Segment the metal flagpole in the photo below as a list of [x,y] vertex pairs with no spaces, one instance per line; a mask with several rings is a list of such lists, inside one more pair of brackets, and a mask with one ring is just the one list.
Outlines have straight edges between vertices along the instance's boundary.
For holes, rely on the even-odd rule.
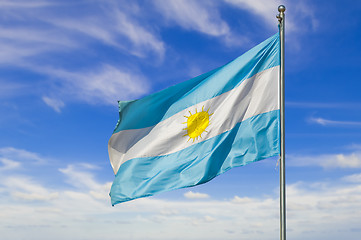
[[282,4],[278,8],[279,13],[277,17],[279,21],[280,43],[280,77],[279,81],[280,97],[280,135],[281,139],[280,160],[280,240],[286,240],[286,200],[285,177],[285,70],[284,66],[285,62],[285,36],[284,31],[285,19],[285,15],[284,13],[286,9]]

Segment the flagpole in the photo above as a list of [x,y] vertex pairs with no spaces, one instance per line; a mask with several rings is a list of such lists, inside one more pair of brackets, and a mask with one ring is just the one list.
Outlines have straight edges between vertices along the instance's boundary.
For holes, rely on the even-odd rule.
[[279,13],[277,17],[279,21],[280,43],[280,80],[279,78],[280,84],[280,132],[281,142],[280,147],[281,145],[280,152],[280,240],[286,240],[286,199],[285,176],[285,70],[284,66],[285,62],[285,36],[284,31],[285,19],[285,15],[284,13],[286,9],[282,4],[278,8]]

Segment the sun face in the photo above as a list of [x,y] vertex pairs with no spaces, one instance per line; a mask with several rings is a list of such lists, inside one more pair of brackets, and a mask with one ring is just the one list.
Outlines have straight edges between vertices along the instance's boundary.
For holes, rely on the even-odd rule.
[[209,125],[209,117],[214,113],[210,114],[208,113],[209,109],[206,111],[204,111],[204,105],[201,112],[197,112],[197,108],[194,114],[192,114],[189,110],[190,116],[183,116],[188,120],[183,124],[187,124],[187,128],[182,129],[187,131],[187,134],[183,135],[185,136],[189,136],[188,142],[191,138],[193,141],[198,140],[199,136],[201,138],[203,137],[201,136],[203,132],[207,132],[206,129]]

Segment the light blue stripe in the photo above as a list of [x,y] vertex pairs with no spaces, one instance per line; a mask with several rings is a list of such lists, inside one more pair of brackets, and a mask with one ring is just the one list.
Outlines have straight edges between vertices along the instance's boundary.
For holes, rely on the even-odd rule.
[[274,156],[279,155],[279,110],[275,110],[270,112],[258,115],[239,123],[231,130],[215,137],[175,153],[163,156],[144,158],[138,158],[130,160],[121,165],[113,183],[110,194],[111,196],[112,205],[122,202],[142,197],[153,195],[162,192],[201,184],[209,181],[218,175],[223,173],[231,168],[240,166]]
[[271,37],[231,62],[219,68],[194,78],[138,100],[123,102],[119,102],[119,120],[113,133],[123,130],[130,129],[137,129],[152,126],[166,119],[184,109],[214,97],[231,90],[236,87],[244,80],[256,74],[265,70],[279,65],[279,35],[278,33]]

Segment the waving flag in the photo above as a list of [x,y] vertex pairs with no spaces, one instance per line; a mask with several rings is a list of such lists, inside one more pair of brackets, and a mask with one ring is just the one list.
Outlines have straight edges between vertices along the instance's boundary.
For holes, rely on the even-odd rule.
[[231,62],[219,68],[141,99],[125,102],[119,102],[119,120],[108,144],[109,158],[115,174],[115,179],[111,188],[110,196],[113,205],[126,201],[155,194],[160,192],[192,186],[204,183],[232,168],[280,154],[279,153],[279,89],[278,85],[280,60],[279,45],[279,33],[271,37]]

